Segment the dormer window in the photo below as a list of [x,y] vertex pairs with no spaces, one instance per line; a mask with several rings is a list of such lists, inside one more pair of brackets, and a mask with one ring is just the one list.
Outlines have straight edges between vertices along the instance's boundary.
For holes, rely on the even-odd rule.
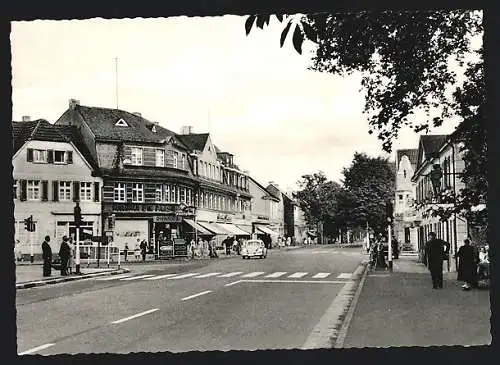
[[156,127],[157,126],[153,125],[151,130],[154,134],[155,133],[157,132]]
[[121,118],[115,123],[115,126],[128,127],[128,124],[123,120],[125,119]]

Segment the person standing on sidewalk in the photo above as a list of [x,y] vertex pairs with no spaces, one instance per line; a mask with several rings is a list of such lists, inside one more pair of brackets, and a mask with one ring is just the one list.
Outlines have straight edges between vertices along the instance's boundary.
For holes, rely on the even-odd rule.
[[429,240],[425,246],[424,261],[431,274],[432,282],[434,289],[439,289],[443,288],[443,259],[447,253],[447,249],[448,245],[445,241],[436,238],[436,232],[430,232],[428,236]]
[[68,237],[64,235],[63,239],[63,243],[62,241],[59,252],[59,256],[61,260],[61,276],[66,276],[68,275],[67,270],[68,261],[70,256],[70,248],[68,244]]
[[43,277],[47,277],[51,276],[51,271],[52,251],[49,243],[51,238],[47,235],[44,240],[42,244],[43,267]]
[[69,275],[73,273],[73,266],[75,266],[75,262],[74,258],[75,252],[75,246],[72,239],[70,239],[68,243],[68,244],[70,248],[70,252],[68,260],[67,269],[69,271]]
[[468,290],[472,287],[477,287],[477,281],[476,279],[477,275],[477,270],[478,256],[476,251],[474,247],[470,245],[470,239],[464,239],[464,245],[460,247],[455,257],[459,258],[459,263],[458,270],[459,280],[462,280],[466,283],[461,287],[465,290]]

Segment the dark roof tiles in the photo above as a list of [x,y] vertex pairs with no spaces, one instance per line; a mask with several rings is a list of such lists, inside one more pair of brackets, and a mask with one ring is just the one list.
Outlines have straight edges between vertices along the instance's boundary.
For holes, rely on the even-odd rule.
[[197,150],[202,151],[206,145],[209,134],[210,133],[204,133],[202,134],[190,134],[178,135],[178,138],[187,146],[192,150]]
[[413,168],[415,168],[417,164],[418,154],[418,149],[401,149],[396,151],[397,158],[396,156],[397,169],[398,167],[399,169],[399,164],[401,160],[402,157],[406,155],[408,158]]

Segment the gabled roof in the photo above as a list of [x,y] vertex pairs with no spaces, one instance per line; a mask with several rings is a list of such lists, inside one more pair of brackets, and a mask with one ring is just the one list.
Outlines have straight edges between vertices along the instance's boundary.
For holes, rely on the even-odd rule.
[[[449,135],[421,135],[420,138],[418,153],[417,169],[421,166],[423,162],[430,159],[438,153],[440,149],[447,140]],[[424,160],[420,157],[423,155],[424,156]]]
[[401,160],[402,157],[406,155],[408,158],[414,170],[416,168],[418,156],[418,149],[400,149],[396,151],[396,164],[397,164],[396,168],[398,171],[399,167],[399,164]]
[[71,141],[76,148],[82,155],[86,161],[90,164],[95,171],[99,171],[99,166],[92,156],[90,151],[85,144],[78,131],[76,126],[62,125],[53,125],[54,129],[55,128],[69,140]]
[[208,139],[209,133],[204,133],[202,134],[191,134],[177,135],[177,136],[191,151],[196,150],[200,151],[204,150],[206,144]]
[[[156,126],[157,130],[162,129],[162,133],[155,133],[150,130],[156,124],[142,117],[129,112],[117,109],[113,109],[98,107],[92,107],[76,105],[75,108],[88,125],[96,137],[96,139],[104,139],[126,141],[148,142],[161,143],[165,135],[170,134],[174,135],[176,134],[164,128]],[[115,125],[120,119],[124,120],[128,126]]]
[[261,184],[255,179],[249,175],[246,176],[252,181],[266,193],[266,196],[271,198],[275,200],[280,199],[278,198],[277,198],[268,191],[268,189]]
[[43,119],[38,119],[38,120],[26,122],[12,122],[13,128],[13,140],[14,154],[29,140],[61,142],[69,142],[69,140],[66,136],[59,132],[60,131],[47,121]]
[[266,189],[269,193],[272,196],[277,199],[281,200],[281,196],[282,194],[280,190],[273,184],[269,184]]

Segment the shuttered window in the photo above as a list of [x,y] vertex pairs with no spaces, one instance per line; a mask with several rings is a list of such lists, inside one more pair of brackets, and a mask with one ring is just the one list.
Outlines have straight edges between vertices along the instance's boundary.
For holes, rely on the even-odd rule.
[[100,186],[99,182],[94,182],[94,202],[99,202],[100,200]]
[[80,183],[78,181],[74,181],[73,184],[73,192],[74,196],[73,197],[73,201],[78,202],[76,201],[80,201]]
[[72,164],[73,162],[73,152],[71,151],[67,151],[67,162],[68,164]]
[[33,149],[29,148],[27,150],[27,162],[33,162]]
[[20,180],[21,191],[20,198],[21,201],[25,201],[27,198],[27,181],[25,180]]
[[42,201],[47,201],[48,199],[48,181],[42,181],[41,184],[41,193]]
[[54,161],[54,150],[48,150],[47,153],[47,162],[49,163],[53,163]]
[[59,201],[59,182],[57,181],[53,181],[53,190],[52,188],[53,194],[53,201]]

